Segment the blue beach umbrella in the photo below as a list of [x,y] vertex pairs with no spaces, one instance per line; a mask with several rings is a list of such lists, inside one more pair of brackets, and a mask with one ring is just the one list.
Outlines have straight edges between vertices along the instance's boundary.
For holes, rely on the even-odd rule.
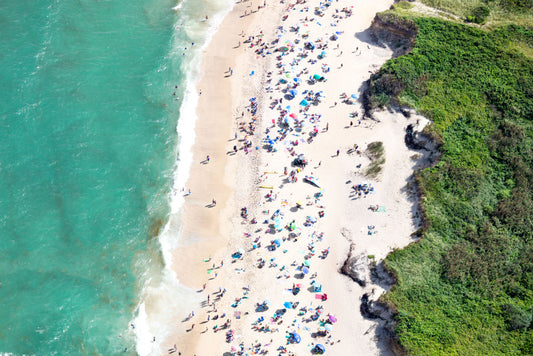
[[281,243],[282,242],[278,239],[276,239],[272,242],[275,244],[279,247],[280,247]]
[[302,270],[302,271],[304,274],[308,274],[309,273],[309,269],[307,267],[303,267]]
[[289,91],[290,95],[294,97],[299,93],[295,90],[293,89]]
[[284,305],[284,307],[288,308],[292,308],[292,303],[290,302],[285,302]]
[[308,106],[309,104],[307,100],[303,99],[300,103],[301,106]]

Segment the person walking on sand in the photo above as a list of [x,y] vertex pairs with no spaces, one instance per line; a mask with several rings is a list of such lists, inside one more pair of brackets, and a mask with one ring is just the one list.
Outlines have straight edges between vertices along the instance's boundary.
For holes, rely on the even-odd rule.
[[212,202],[212,203],[215,207],[216,205],[216,201],[213,197]]
[[336,152],[336,156],[339,156],[340,151],[339,148]]
[[207,154],[206,159],[207,163],[211,162],[210,161],[210,156],[208,155]]

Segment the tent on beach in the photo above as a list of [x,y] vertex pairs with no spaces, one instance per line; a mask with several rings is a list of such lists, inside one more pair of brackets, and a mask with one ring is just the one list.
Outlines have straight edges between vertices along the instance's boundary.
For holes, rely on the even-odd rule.
[[325,348],[322,344],[318,344],[313,348],[312,352],[316,354],[324,354],[326,349]]
[[294,332],[290,334],[288,339],[290,343],[291,342],[296,343],[300,343],[301,341],[301,336],[298,334]]

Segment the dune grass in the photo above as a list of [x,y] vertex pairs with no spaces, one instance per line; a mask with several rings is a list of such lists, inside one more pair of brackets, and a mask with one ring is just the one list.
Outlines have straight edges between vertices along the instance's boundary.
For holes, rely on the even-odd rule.
[[385,163],[385,158],[384,156],[385,152],[384,147],[382,142],[377,141],[370,143],[367,147],[366,152],[371,161],[370,165],[367,168],[365,172],[366,176],[373,178],[376,178],[381,172],[383,168],[383,164]]

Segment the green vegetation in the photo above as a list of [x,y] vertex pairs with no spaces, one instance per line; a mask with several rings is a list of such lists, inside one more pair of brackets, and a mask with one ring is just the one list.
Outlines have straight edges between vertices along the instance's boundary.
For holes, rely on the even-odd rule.
[[382,170],[382,167],[385,162],[384,151],[384,147],[382,142],[371,142],[367,147],[366,152],[370,159],[372,161],[365,172],[368,177],[373,177],[373,178],[377,177]]
[[[441,158],[435,167],[426,169],[417,174],[417,182],[422,194],[421,207],[425,222],[420,241],[402,250],[396,250],[385,259],[385,266],[396,275],[397,283],[384,298],[396,311],[398,341],[409,355],[533,355],[533,61],[530,56],[533,42],[533,30],[517,25],[503,25],[488,31],[474,26],[433,18],[396,16],[394,11],[387,13],[408,26],[416,25],[419,29],[415,45],[410,53],[387,62],[378,73],[372,75],[369,86],[370,102],[374,107],[390,105],[410,105],[434,120],[428,131],[440,145]],[[498,2],[498,10],[505,6],[529,6],[527,1],[507,0]],[[479,1],[463,1],[469,12],[477,5]],[[452,0],[426,2],[457,3]],[[495,7],[495,1],[487,1],[488,6]]]
[[457,16],[466,21],[484,24],[486,20],[493,25],[511,24],[511,23],[528,26],[533,26],[533,0],[460,0],[421,0],[421,2],[427,5]]
[[479,24],[485,24],[490,13],[490,9],[486,6],[484,5],[480,5],[471,10],[471,15],[467,15],[467,21]]

